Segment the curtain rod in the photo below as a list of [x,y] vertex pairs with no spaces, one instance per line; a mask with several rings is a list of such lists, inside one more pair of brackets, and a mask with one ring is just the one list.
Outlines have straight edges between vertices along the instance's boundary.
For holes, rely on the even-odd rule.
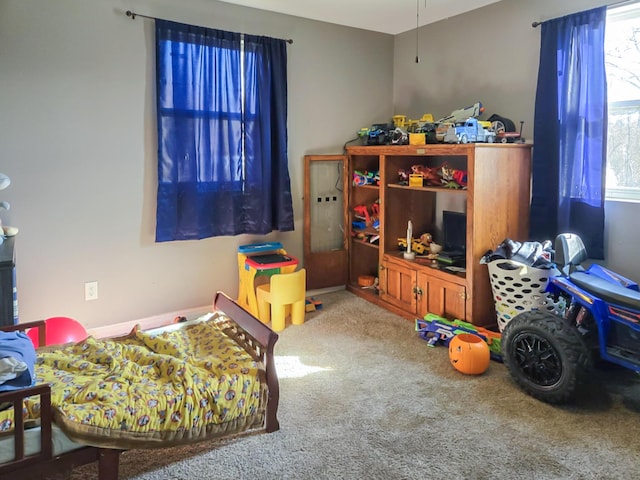
[[[627,4],[637,3],[639,1],[637,0],[620,0],[622,1],[615,2],[606,6],[609,8],[621,6]],[[535,28],[548,21],[553,19],[547,19],[549,20],[541,21],[536,21],[532,22],[532,27]]]
[[[165,20],[156,17],[140,14],[137,13],[130,10],[126,10],[126,16],[130,17],[133,21],[136,17],[140,17],[148,19],[157,20]],[[293,44],[293,39],[286,39],[285,42],[289,44]]]

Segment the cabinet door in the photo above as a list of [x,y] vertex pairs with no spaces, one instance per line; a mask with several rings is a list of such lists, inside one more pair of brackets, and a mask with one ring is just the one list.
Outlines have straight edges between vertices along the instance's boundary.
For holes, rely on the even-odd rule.
[[416,291],[416,285],[417,273],[414,269],[401,265],[390,262],[383,261],[380,274],[380,296],[382,300],[392,304],[408,312],[415,313],[417,308]]
[[418,315],[422,317],[428,313],[432,313],[450,319],[466,319],[466,288],[462,285],[456,284],[419,272],[417,282],[418,304]]
[[347,199],[345,194],[347,186],[346,176],[344,174],[346,166],[346,157],[341,155],[306,155],[305,160],[304,221],[304,265],[306,269],[306,288],[312,290],[347,284],[348,267],[347,218]]

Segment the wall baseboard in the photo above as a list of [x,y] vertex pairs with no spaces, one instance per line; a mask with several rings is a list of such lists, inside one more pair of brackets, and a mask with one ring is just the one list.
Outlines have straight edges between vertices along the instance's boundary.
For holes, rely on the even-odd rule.
[[341,285],[343,286],[329,287],[320,289],[310,290],[305,293],[307,297],[338,291],[347,289],[345,285]]
[[[201,316],[211,312],[211,305],[207,306],[195,307],[188,309],[165,313],[150,317],[109,325],[88,329],[88,334],[96,338],[106,338],[125,335],[129,333],[137,325],[143,330],[148,330],[168,325],[173,323],[175,318],[179,316],[183,316],[190,320]],[[344,290],[346,286],[339,286],[307,291],[306,296],[308,297],[334,291]]]
[[166,313],[146,318],[88,329],[88,334],[96,338],[105,338],[126,335],[137,325],[143,330],[147,330],[168,325],[173,323],[175,318],[179,316],[183,316],[190,320],[211,312],[211,306],[195,307],[178,311]]

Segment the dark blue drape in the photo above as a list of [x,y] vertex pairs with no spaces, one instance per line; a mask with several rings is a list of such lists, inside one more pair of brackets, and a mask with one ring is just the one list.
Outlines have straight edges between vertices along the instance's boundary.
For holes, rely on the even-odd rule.
[[532,198],[530,225],[531,240],[553,239],[560,232],[575,232],[581,236],[591,258],[604,258],[604,210],[607,122],[607,94],[604,49],[606,6],[542,23],[540,60],[535,107]]
[[245,234],[266,234],[274,230],[291,231],[294,227],[287,149],[287,110],[286,41],[221,31],[160,20],[156,20],[156,41],[158,156],[158,176],[156,241],[198,239],[215,236]]

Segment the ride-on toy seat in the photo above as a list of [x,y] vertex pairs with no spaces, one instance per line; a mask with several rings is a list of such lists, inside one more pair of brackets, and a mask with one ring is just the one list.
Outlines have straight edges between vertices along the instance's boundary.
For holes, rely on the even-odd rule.
[[[637,284],[597,265],[592,266],[593,271],[587,274],[581,264],[587,260],[587,253],[581,238],[574,234],[561,234],[556,237],[555,248],[556,252],[555,260],[563,274],[567,275],[571,281],[588,292],[599,296],[602,300],[635,309],[640,310],[640,294]],[[603,274],[604,278],[597,276],[596,272]]]
[[581,238],[574,234],[559,234],[555,243],[555,261],[561,274],[550,278],[546,290],[562,307],[554,311],[532,310],[519,314],[508,323],[503,331],[502,344],[503,359],[513,378],[528,394],[550,403],[560,403],[571,399],[575,392],[577,384],[588,377],[595,356],[640,373],[640,292],[637,283],[595,263],[585,269],[581,264],[587,260],[587,253]]
[[557,236],[555,242],[555,260],[557,268],[561,270],[563,274],[568,275],[575,271],[584,271],[582,265],[588,258],[585,246],[580,237],[574,234],[565,233]]

